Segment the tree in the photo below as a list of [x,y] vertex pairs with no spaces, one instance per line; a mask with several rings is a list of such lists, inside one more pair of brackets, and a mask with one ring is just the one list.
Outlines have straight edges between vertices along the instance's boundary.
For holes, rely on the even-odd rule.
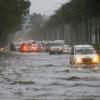
[[[51,31],[55,30],[58,32],[56,29],[61,29],[58,27],[63,25],[63,29],[64,29],[66,25],[67,23],[68,27],[68,28],[66,27],[70,31],[66,32],[67,35],[67,32],[69,34],[70,32],[70,35],[72,42],[78,41],[78,42],[91,43],[92,39],[91,37],[93,37],[95,35],[96,40],[95,38],[96,43],[100,43],[100,15],[99,11],[100,7],[100,0],[72,0],[69,2],[64,4],[56,11],[54,15],[51,16],[49,21],[47,22],[46,22],[45,26],[46,30],[47,28],[48,34],[54,33],[55,36],[55,31],[53,32]],[[66,31],[62,30],[65,31],[63,32],[59,32],[59,37],[60,35],[60,33],[62,37],[64,35],[63,33]],[[81,36],[81,38],[80,39],[77,37]],[[84,36],[84,40],[83,38]]]
[[7,38],[9,34],[14,32],[15,31],[19,30],[21,28],[21,24],[23,20],[23,18],[29,11],[29,9],[28,9],[30,5],[30,1],[26,0],[28,1],[24,0],[0,0],[0,44],[4,45],[7,41]]
[[35,13],[31,15],[31,22],[30,20],[32,27],[32,29],[30,31],[31,34],[30,34],[33,39],[38,39],[42,38],[43,33],[42,35],[42,29],[41,31],[42,27],[43,29],[44,23],[46,20],[47,16],[44,15],[44,16],[40,14]]

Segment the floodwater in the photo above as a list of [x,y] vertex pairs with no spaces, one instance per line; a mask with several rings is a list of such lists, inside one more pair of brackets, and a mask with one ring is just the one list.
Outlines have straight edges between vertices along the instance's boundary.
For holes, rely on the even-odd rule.
[[80,69],[73,67],[69,65],[69,56],[68,54],[56,55],[50,55],[47,53],[26,53],[12,52],[14,53],[10,53],[0,54],[0,100],[100,100],[100,70],[86,69]]

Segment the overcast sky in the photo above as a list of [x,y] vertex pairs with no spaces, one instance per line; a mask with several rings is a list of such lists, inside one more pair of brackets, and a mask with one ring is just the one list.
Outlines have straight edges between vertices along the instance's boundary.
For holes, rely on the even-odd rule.
[[31,1],[30,14],[37,12],[38,13],[49,15],[53,14],[54,10],[55,10],[60,7],[60,6],[66,2],[68,2],[68,0],[29,0]]

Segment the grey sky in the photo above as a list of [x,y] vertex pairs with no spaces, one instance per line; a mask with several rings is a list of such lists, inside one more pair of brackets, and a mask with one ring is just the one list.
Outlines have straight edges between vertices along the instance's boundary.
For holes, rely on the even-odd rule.
[[58,8],[63,4],[69,0],[29,0],[31,1],[30,14],[37,12],[38,13],[49,15],[53,14],[54,10],[56,10]]

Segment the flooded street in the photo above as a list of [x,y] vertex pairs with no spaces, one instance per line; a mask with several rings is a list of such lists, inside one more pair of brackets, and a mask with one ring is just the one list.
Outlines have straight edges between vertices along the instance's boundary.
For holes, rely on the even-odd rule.
[[26,53],[12,52],[14,53],[10,53],[2,54],[0,56],[0,100],[100,100],[100,70],[96,71],[92,69],[83,69],[81,70],[70,66],[69,63],[69,56],[68,54],[56,55],[50,55],[47,53]]

